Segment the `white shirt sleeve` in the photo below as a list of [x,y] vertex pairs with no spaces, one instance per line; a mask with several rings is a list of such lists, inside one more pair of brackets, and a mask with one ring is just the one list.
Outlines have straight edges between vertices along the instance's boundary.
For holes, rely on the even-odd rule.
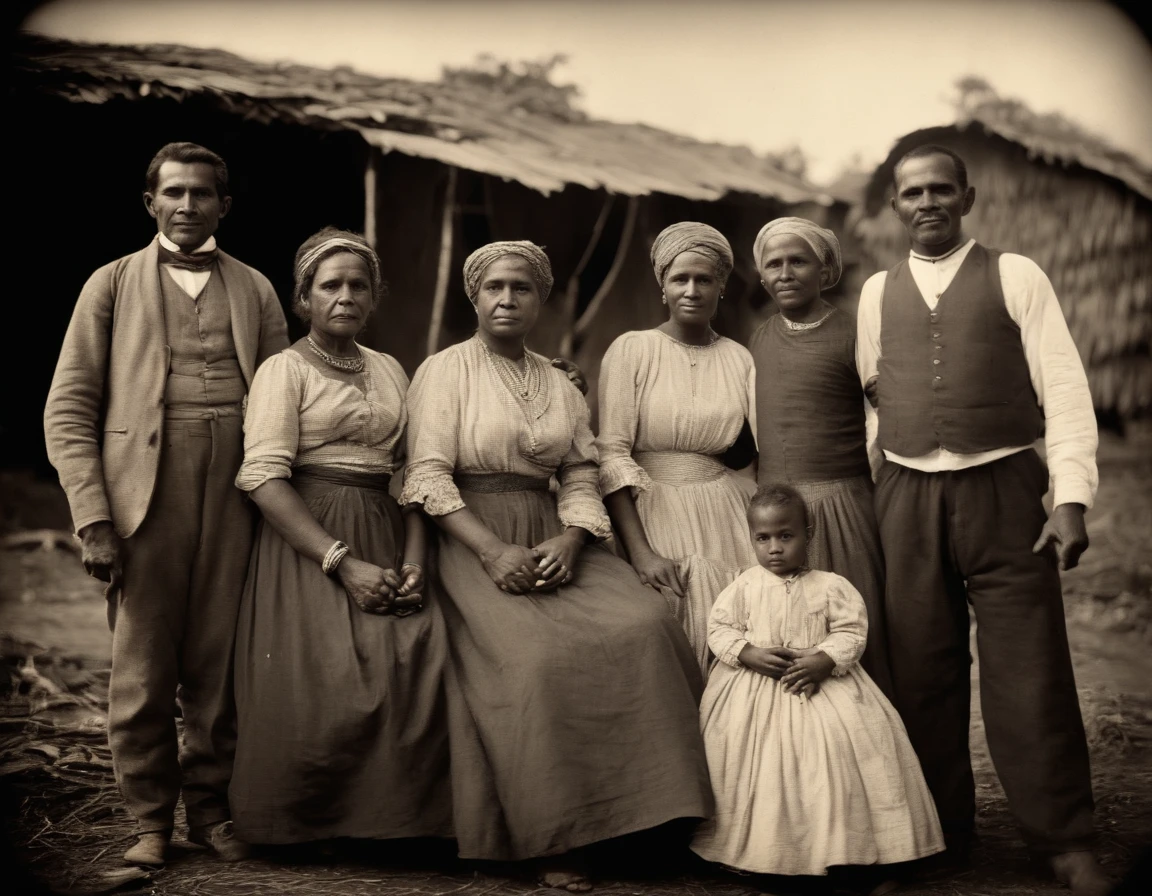
[[1045,438],[1047,461],[1053,487],[1053,504],[1080,503],[1087,508],[1092,505],[1098,486],[1098,474],[1095,457],[1098,445],[1098,435],[1092,400],[1084,367],[1049,279],[1035,262],[1021,255],[1003,253],[1000,259],[1000,273],[1007,309],[1020,328],[1022,343],[1036,396],[1044,412],[1046,424]]
[[[871,276],[862,287],[857,313],[856,359],[858,372],[862,386],[877,373],[881,350],[880,341],[882,300],[887,271],[881,271]],[[874,479],[883,461],[883,455],[876,443],[878,432],[878,413],[865,398],[866,448]]]

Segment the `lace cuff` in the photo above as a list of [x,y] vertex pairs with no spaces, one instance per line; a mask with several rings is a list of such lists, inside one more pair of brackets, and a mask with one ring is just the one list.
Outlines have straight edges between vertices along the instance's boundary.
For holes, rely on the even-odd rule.
[[827,654],[834,661],[835,666],[831,674],[835,677],[846,675],[862,656],[866,642],[864,638],[841,632],[832,635],[815,647]]
[[424,512],[433,517],[443,516],[461,509],[466,506],[456,486],[450,478],[439,475],[412,475],[410,468],[405,477],[405,481],[398,503],[402,506],[413,504],[423,505]]
[[616,457],[600,463],[600,490],[602,495],[607,495],[626,487],[632,488],[634,497],[637,491],[645,491],[651,489],[652,483],[646,471],[630,457]]

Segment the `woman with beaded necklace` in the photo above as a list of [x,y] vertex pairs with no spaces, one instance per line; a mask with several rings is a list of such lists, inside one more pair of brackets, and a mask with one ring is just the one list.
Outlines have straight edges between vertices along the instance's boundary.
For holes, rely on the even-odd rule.
[[[730,472],[721,457],[738,442],[750,442],[752,358],[742,346],[713,332],[711,325],[734,261],[729,243],[714,227],[685,221],[662,230],[651,247],[651,258],[669,318],[655,329],[625,333],[614,341],[602,360],[599,389],[601,486],[614,527],[642,581],[664,592],[686,632],[706,677],[711,658],[707,642],[709,614],[716,596],[756,560],[748,541],[745,516],[751,492]],[[755,454],[748,449],[735,466],[751,464]]]
[[597,543],[611,531],[598,488],[598,469],[587,404],[565,374],[523,345],[554,282],[546,254],[529,241],[492,243],[469,255],[463,279],[479,321],[476,336],[428,358],[415,374],[410,392],[409,459],[401,501],[420,504],[440,527],[438,570],[451,653],[447,675],[455,828],[462,858],[534,861],[540,883],[578,893],[592,888],[578,850],[592,843],[687,818],[709,816],[712,804],[696,710],[702,683],[688,642],[658,595],[643,586],[625,562]]
[[425,523],[419,512],[402,513],[387,489],[404,447],[407,379],[396,359],[357,345],[356,338],[383,294],[379,258],[360,235],[327,227],[307,240],[296,254],[293,310],[310,325],[309,335],[263,364],[254,378],[245,417],[245,458],[235,483],[250,495],[263,513],[239,613],[236,648],[237,752],[229,795],[236,831],[253,843],[284,844],[344,837],[375,839],[452,835],[442,674],[447,652],[443,618],[434,600],[424,594]]
[[869,618],[868,644],[860,664],[887,695],[892,695],[884,629],[884,585],[883,560],[873,502],[873,488],[865,440],[865,407],[855,360],[856,326],[853,316],[829,304],[820,294],[838,283],[842,270],[840,246],[834,233],[804,218],[782,217],[767,223],[754,242],[754,259],[764,288],[780,310],[753,333],[749,347],[755,363],[760,485],[784,481],[797,489],[808,504],[812,525],[807,558],[812,567],[844,576],[863,595]]

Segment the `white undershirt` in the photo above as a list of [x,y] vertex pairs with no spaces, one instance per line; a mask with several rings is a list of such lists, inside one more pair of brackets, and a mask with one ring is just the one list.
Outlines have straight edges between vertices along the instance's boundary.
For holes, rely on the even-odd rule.
[[[211,269],[200,271],[195,271],[169,264],[161,264],[177,285],[196,300],[211,276]],[[163,233],[159,233],[159,241],[167,250],[175,252],[184,252],[181,248],[166,237]],[[204,243],[191,254],[209,252],[216,248],[216,242],[214,236],[210,236]]]
[[[1006,310],[1020,328],[1021,340],[1037,400],[1043,409],[1046,423],[1045,447],[1052,484],[1054,504],[1079,503],[1091,507],[1099,483],[1095,457],[1099,439],[1091,397],[1083,365],[1048,277],[1033,261],[1021,255],[1002,253],[999,266]],[[886,271],[871,276],[862,289],[858,309],[857,364],[862,383],[876,375],[880,356],[881,310]],[[910,253],[909,270],[929,309],[934,309],[976,241],[970,239],[961,249],[935,262]],[[909,459],[885,450],[882,455],[894,463],[925,472],[952,471],[985,464],[1033,446],[1013,446],[972,454],[959,454],[943,448]],[[878,427],[877,410],[866,407],[868,450],[875,469],[879,458],[874,448]]]

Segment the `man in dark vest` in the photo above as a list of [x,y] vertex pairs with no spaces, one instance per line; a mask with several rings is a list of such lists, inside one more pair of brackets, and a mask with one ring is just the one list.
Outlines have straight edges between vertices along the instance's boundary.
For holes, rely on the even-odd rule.
[[[860,376],[878,405],[868,416],[876,475],[876,502],[887,573],[887,631],[895,699],[934,796],[951,857],[965,862],[974,831],[975,789],[969,754],[970,669],[969,603],[976,616],[983,718],[989,749],[1012,811],[1027,842],[1077,894],[1104,894],[1110,887],[1092,852],[1094,825],[1088,754],[1069,652],[1058,570],[1073,568],[1088,544],[1083,515],[1095,496],[1097,432],[1088,382],[1051,284],[1037,264],[1022,256],[990,249],[962,236],[961,222],[976,200],[963,160],[945,147],[923,145],[902,157],[895,167],[893,208],[911,238],[911,257],[866,281],[859,303],[857,357]],[[1054,511],[1048,516],[1041,502],[1052,475]],[[1047,464],[1032,447],[1044,435]]]
[[[248,846],[232,834],[227,797],[235,740],[232,661],[237,613],[252,542],[254,520],[241,492],[233,484],[243,453],[241,405],[258,364],[287,345],[286,321],[272,286],[263,275],[216,248],[214,232],[231,205],[226,164],[215,153],[190,142],[163,146],[147,168],[144,204],[160,232],[145,249],[101,267],[83,287],[65,337],[45,411],[46,448],[68,498],[88,573],[109,583],[109,621],[113,631],[108,730],[117,784],[138,825],[138,840],[124,855],[131,864],[163,865],[179,796],[183,793],[190,838],[230,861],[245,857]],[[178,695],[184,726],[183,745],[178,743],[172,705]]]

